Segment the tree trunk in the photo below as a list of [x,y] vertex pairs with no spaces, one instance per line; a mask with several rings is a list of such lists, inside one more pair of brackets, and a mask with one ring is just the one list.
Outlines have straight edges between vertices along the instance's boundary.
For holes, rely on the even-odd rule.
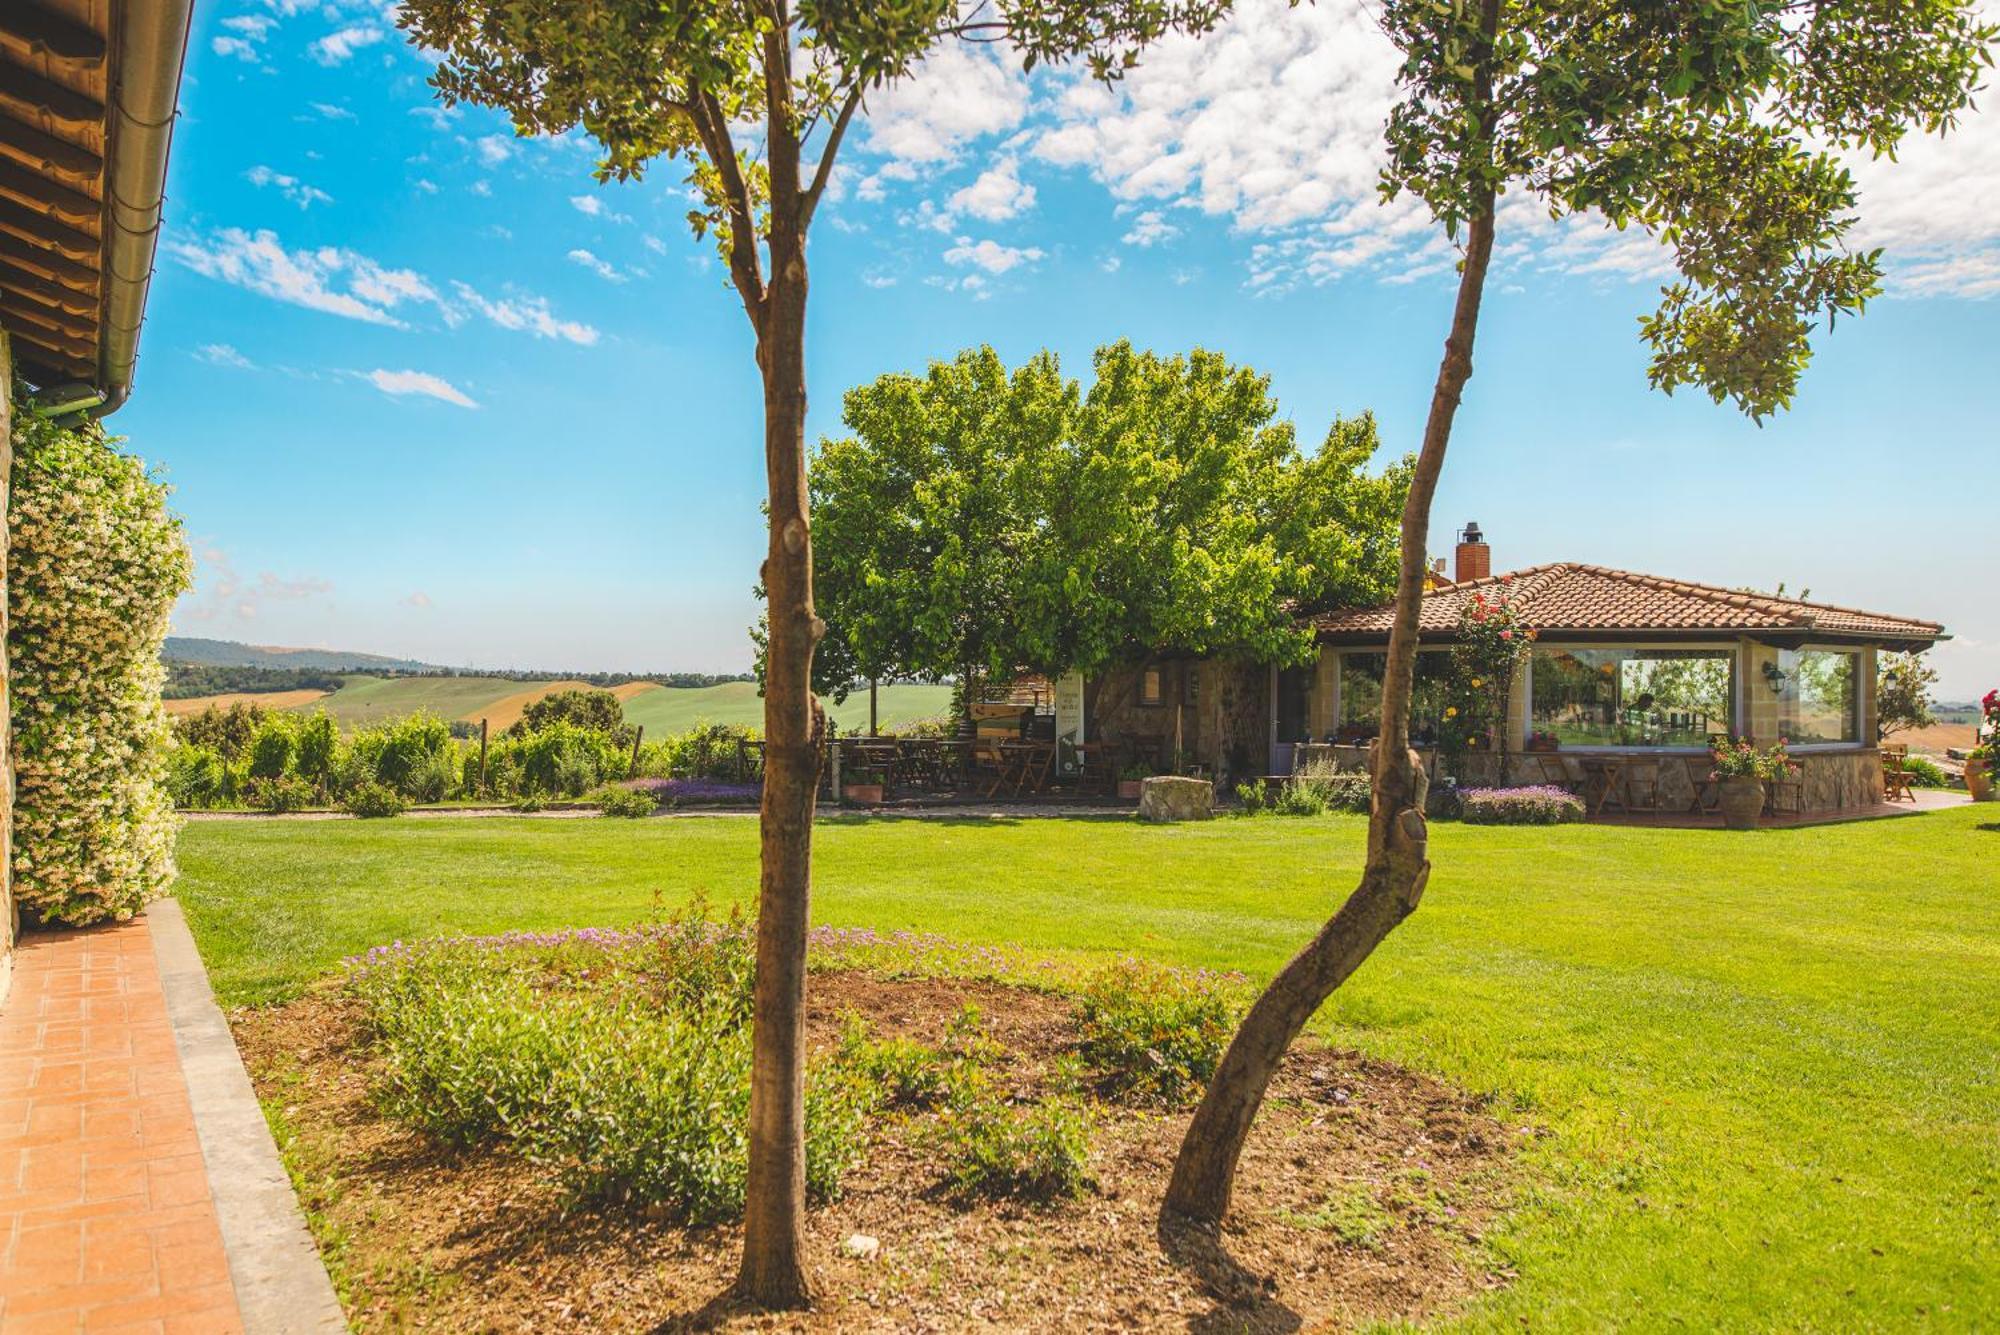
[[815,614],[804,438],[806,402],[803,355],[806,278],[803,237],[774,227],[771,278],[758,336],[758,359],[764,382],[770,541],[764,571],[769,620],[765,696],[766,767],[761,807],[761,874],[757,921],[752,1075],[744,1251],[735,1291],[742,1300],[769,1311],[810,1306],[813,1291],[804,1258],[804,999],[811,840],[822,718],[811,693],[811,663],[822,626]]
[[[1384,679],[1366,863],[1359,885],[1315,938],[1285,966],[1251,1008],[1232,1040],[1182,1141],[1163,1206],[1163,1223],[1177,1218],[1201,1224],[1219,1224],[1228,1211],[1237,1164],[1254,1118],[1283,1055],[1315,1012],[1419,902],[1429,873],[1426,821],[1422,811],[1427,778],[1409,744],[1409,711],[1417,648],[1418,617],[1424,584],[1430,507],[1464,385],[1472,373],[1471,355],[1493,236],[1493,196],[1490,187],[1474,205],[1454,314],[1402,520],[1399,582]],[[1485,0],[1488,37],[1497,18],[1497,0]]]

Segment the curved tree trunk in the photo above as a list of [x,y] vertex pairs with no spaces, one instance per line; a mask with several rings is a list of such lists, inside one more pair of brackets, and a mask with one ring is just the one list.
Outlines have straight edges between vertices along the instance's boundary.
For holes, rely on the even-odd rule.
[[[1427,777],[1409,744],[1409,710],[1417,648],[1418,617],[1425,578],[1430,509],[1460,397],[1472,371],[1471,355],[1493,238],[1493,195],[1489,187],[1472,214],[1453,318],[1401,524],[1401,563],[1381,704],[1382,728],[1376,751],[1367,857],[1360,883],[1326,926],[1283,969],[1247,1012],[1183,1138],[1163,1206],[1163,1220],[1175,1218],[1215,1225],[1227,1214],[1237,1165],[1252,1123],[1281,1058],[1315,1012],[1419,902],[1429,873],[1424,805]],[[1487,0],[1489,17],[1498,7]]]

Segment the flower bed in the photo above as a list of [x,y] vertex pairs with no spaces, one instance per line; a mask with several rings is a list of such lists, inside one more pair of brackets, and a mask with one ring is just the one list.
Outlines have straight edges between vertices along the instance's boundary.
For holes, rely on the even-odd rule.
[[1554,824],[1582,821],[1587,813],[1583,800],[1564,789],[1549,784],[1517,787],[1464,789],[1459,794],[1462,820],[1476,824]]
[[756,805],[761,799],[761,784],[694,778],[647,778],[627,781],[623,786],[652,795],[658,804],[664,806],[695,805]]

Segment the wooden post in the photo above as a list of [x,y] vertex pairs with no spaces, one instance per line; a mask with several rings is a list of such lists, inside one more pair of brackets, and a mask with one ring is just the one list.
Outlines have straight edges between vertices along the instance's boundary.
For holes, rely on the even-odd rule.
[[480,721],[480,749],[478,775],[478,785],[481,796],[485,794],[488,781],[488,720],[483,716]]
[[878,735],[878,680],[871,677],[869,687],[869,734],[872,738]]
[[643,738],[643,725],[638,725],[635,732],[635,736],[628,768],[628,777],[636,777],[640,753],[640,749]]
[[830,749],[829,764],[833,800],[838,803],[845,801],[841,774],[841,749],[835,739],[829,738],[826,743]]

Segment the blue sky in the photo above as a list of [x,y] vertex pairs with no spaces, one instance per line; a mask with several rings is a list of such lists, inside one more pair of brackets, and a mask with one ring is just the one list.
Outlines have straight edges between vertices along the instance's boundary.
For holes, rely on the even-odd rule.
[[[439,110],[424,81],[431,66],[396,35],[377,0],[226,0],[199,8],[169,180],[169,214],[132,403],[112,422],[169,474],[198,553],[198,584],[175,617],[180,633],[380,651],[453,664],[615,670],[744,669],[763,487],[757,383],[746,322],[708,248],[687,235],[681,170],[666,163],[640,185],[597,187],[584,139],[517,140],[491,112]],[[1370,192],[1394,59],[1356,5],[1252,0],[1222,33],[1161,48],[1114,94],[1062,73],[1025,78],[990,50],[951,50],[920,78],[874,98],[815,229],[808,359],[813,435],[837,431],[840,394],[851,385],[986,341],[1012,361],[1048,345],[1081,375],[1096,344],[1121,337],[1164,351],[1205,345],[1270,374],[1282,409],[1316,442],[1333,415],[1375,410],[1389,451],[1414,449],[1450,305],[1449,253],[1411,209],[1377,207]],[[1658,290],[1659,256],[1643,242],[1509,207],[1473,379],[1435,511],[1434,551],[1475,518],[1494,542],[1496,569],[1567,558],[1733,585],[1809,587],[1815,599],[1943,619],[1957,638],[1936,653],[1946,695],[1969,698],[2000,680],[1994,347],[2000,316],[2000,128],[1986,113],[1948,142],[1913,145],[1896,165],[1864,164],[1861,240],[1892,249],[1889,295],[1822,341],[1795,410],[1761,427],[1700,397],[1649,392],[1636,322]]]

